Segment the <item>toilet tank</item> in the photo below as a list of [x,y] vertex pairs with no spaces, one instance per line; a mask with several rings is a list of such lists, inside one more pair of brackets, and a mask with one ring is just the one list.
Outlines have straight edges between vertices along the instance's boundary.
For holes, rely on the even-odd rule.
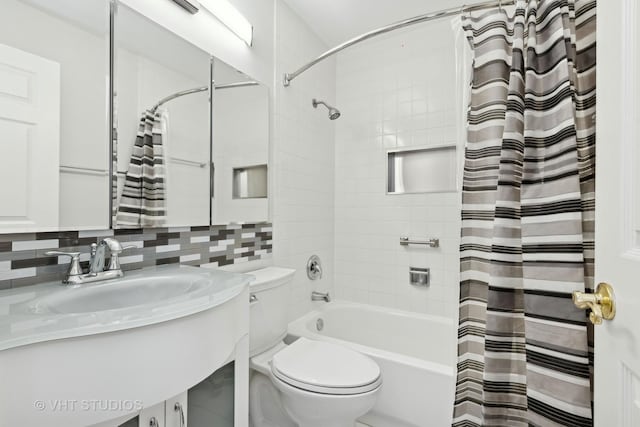
[[250,307],[250,355],[254,356],[272,347],[282,340],[287,333],[288,319],[288,309],[287,305],[289,300],[290,286],[296,270],[277,267],[268,267],[246,273],[255,276],[255,280],[250,285],[251,300]]

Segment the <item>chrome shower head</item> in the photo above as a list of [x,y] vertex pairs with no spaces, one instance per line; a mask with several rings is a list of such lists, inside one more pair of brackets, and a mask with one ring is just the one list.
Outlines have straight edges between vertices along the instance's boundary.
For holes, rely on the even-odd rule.
[[319,101],[315,99],[313,99],[312,101],[312,105],[315,109],[320,104],[324,105],[329,111],[329,119],[331,120],[335,120],[340,117],[341,113],[340,112],[337,108],[331,106],[323,101]]

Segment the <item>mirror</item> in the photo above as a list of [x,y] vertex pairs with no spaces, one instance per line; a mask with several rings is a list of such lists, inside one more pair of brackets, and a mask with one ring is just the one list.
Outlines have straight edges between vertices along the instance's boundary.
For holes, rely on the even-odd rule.
[[214,64],[215,89],[213,99],[213,133],[214,189],[212,201],[212,223],[249,222],[268,221],[268,172],[269,142],[269,98],[268,89],[222,61],[215,59]]
[[[115,173],[118,188],[113,192],[114,228],[189,226],[264,221],[268,220],[267,175],[269,136],[269,94],[265,86],[120,3],[115,16],[114,95]],[[234,194],[234,183],[246,182],[244,197]]]
[[108,81],[109,77],[109,0],[1,0],[0,31],[0,233],[95,229],[108,229],[109,219]]
[[211,125],[210,95],[212,76],[212,63],[210,55],[124,5],[119,4],[115,15],[114,56],[114,116],[117,189],[114,195],[114,228],[135,228],[210,225],[210,169]]
[[2,0],[0,19],[0,201],[0,233],[72,230],[99,230],[109,228],[192,226],[268,220],[269,94],[266,87],[124,5],[114,2],[113,30],[110,34],[110,0]]

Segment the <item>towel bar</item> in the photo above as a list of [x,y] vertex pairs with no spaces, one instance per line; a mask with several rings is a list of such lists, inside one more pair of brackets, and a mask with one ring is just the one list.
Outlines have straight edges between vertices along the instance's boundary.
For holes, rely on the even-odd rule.
[[403,236],[401,237],[400,238],[400,245],[402,246],[415,245],[425,245],[430,247],[435,248],[439,247],[439,239],[437,238],[432,238],[425,240],[410,240],[409,237]]

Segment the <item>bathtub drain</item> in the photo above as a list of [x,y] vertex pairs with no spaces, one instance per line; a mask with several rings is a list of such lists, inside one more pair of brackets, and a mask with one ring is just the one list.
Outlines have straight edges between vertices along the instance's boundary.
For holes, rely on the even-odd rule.
[[318,331],[322,331],[324,327],[324,322],[322,318],[318,318],[316,322],[316,327]]

